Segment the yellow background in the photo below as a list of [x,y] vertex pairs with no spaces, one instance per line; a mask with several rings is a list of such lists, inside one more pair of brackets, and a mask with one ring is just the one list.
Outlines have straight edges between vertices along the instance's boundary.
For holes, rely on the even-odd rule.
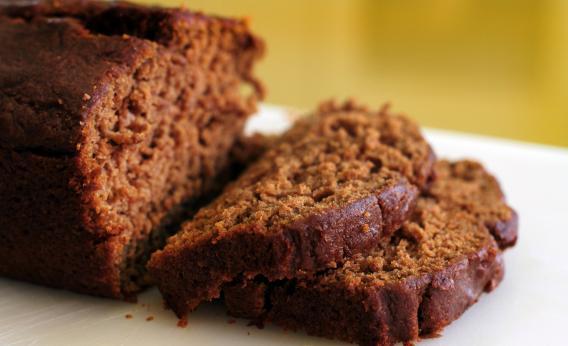
[[[268,87],[268,102],[307,109],[313,108],[319,101],[327,98],[352,96],[374,106],[390,100],[396,110],[404,112],[426,126],[473,132],[564,146],[568,146],[568,1],[558,0],[293,0],[281,1],[256,0],[185,0],[186,7],[216,14],[250,17],[253,29],[266,40],[269,51],[257,71]],[[138,2],[180,6],[184,0],[140,0]]]

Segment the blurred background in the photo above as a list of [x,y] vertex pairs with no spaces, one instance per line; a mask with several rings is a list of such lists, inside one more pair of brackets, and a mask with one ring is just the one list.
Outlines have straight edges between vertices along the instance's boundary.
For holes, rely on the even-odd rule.
[[351,96],[377,107],[385,101],[390,101],[395,110],[405,113],[426,126],[492,135],[568,147],[568,1],[562,0],[296,0],[277,1],[256,0],[137,0],[145,4],[180,5],[210,13],[250,18],[254,31],[266,40],[269,51],[257,71],[269,89],[267,102],[311,110],[319,101],[332,97],[342,98]]

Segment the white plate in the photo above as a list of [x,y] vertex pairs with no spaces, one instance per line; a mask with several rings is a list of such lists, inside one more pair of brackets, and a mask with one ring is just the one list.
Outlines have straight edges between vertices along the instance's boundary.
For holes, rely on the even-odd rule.
[[[504,281],[491,295],[485,295],[458,320],[445,329],[442,337],[423,341],[423,345],[558,345],[566,343],[565,330],[568,320],[568,230],[564,218],[568,216],[568,151],[560,149],[435,130],[426,130],[426,134],[440,157],[456,158],[471,157],[482,161],[500,180],[511,204],[518,210],[520,217],[520,238],[516,247],[506,253],[506,276]],[[327,345],[336,343],[327,340],[308,336],[302,333],[286,332],[276,327],[268,327],[262,330],[247,326],[246,320],[238,320],[233,324],[220,304],[205,304],[189,317],[189,327],[178,328],[173,313],[164,310],[159,294],[154,288],[141,295],[137,304],[90,297],[4,279],[0,279],[0,345],[7,345],[237,345]],[[249,124],[248,131],[280,132],[289,125],[282,108],[266,106]],[[126,319],[125,314],[131,314],[134,318]],[[145,321],[148,316],[154,317],[153,321]]]

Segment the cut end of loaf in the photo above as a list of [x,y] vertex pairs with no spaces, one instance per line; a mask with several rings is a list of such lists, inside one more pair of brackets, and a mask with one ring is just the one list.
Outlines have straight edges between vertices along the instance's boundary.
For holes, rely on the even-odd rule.
[[[246,117],[255,110],[256,102],[263,97],[263,88],[252,72],[253,65],[263,52],[263,43],[250,32],[244,21],[208,16],[186,10],[153,8],[124,3],[65,1],[0,8],[0,20],[10,31],[2,31],[9,46],[0,52],[2,57],[13,57],[22,70],[4,71],[0,68],[0,87],[27,98],[39,109],[20,109],[21,102],[12,102],[17,124],[0,134],[0,148],[9,143],[7,150],[36,153],[58,160],[62,159],[72,173],[71,178],[60,183],[79,205],[75,208],[46,214],[43,224],[50,224],[49,215],[74,212],[76,229],[70,230],[72,226],[44,229],[38,224],[22,221],[9,226],[16,232],[26,228],[32,241],[37,232],[53,233],[53,240],[42,245],[53,253],[61,252],[61,261],[48,258],[30,258],[12,274],[35,281],[94,294],[119,297],[132,294],[148,283],[144,265],[151,252],[162,245],[172,225],[178,224],[186,214],[184,207],[211,193],[230,164],[229,152],[242,131]],[[76,254],[65,254],[65,237],[54,236],[66,232],[84,238],[86,258],[79,260]],[[80,265],[84,261],[99,263],[100,271],[81,271]],[[73,279],[61,278],[61,267],[79,273]],[[23,32],[27,43],[25,47],[14,38]],[[40,35],[30,35],[35,29]]]

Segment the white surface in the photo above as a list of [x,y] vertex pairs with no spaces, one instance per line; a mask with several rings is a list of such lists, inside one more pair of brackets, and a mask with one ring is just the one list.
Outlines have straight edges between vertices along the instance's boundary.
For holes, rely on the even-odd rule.
[[[456,158],[471,157],[480,160],[500,179],[509,201],[520,214],[520,237],[517,246],[506,254],[506,276],[504,282],[492,294],[484,296],[458,320],[445,329],[441,338],[425,340],[421,345],[566,345],[565,330],[568,320],[568,229],[564,220],[568,215],[568,151],[560,149],[427,129],[426,134],[440,157]],[[243,319],[231,325],[222,306],[218,304],[205,304],[189,317],[189,327],[183,328],[176,327],[176,319],[172,313],[163,309],[160,297],[155,288],[141,295],[137,304],[89,297],[8,280],[0,278],[0,345],[267,345],[317,345],[340,344],[323,339],[306,336],[300,333],[285,332],[274,326],[262,330],[247,326]],[[288,123],[279,108],[265,107],[261,116],[252,120],[249,132],[255,129],[272,132],[282,131]],[[146,321],[146,316],[154,316],[154,321]],[[133,319],[126,319],[125,314],[132,314]]]

